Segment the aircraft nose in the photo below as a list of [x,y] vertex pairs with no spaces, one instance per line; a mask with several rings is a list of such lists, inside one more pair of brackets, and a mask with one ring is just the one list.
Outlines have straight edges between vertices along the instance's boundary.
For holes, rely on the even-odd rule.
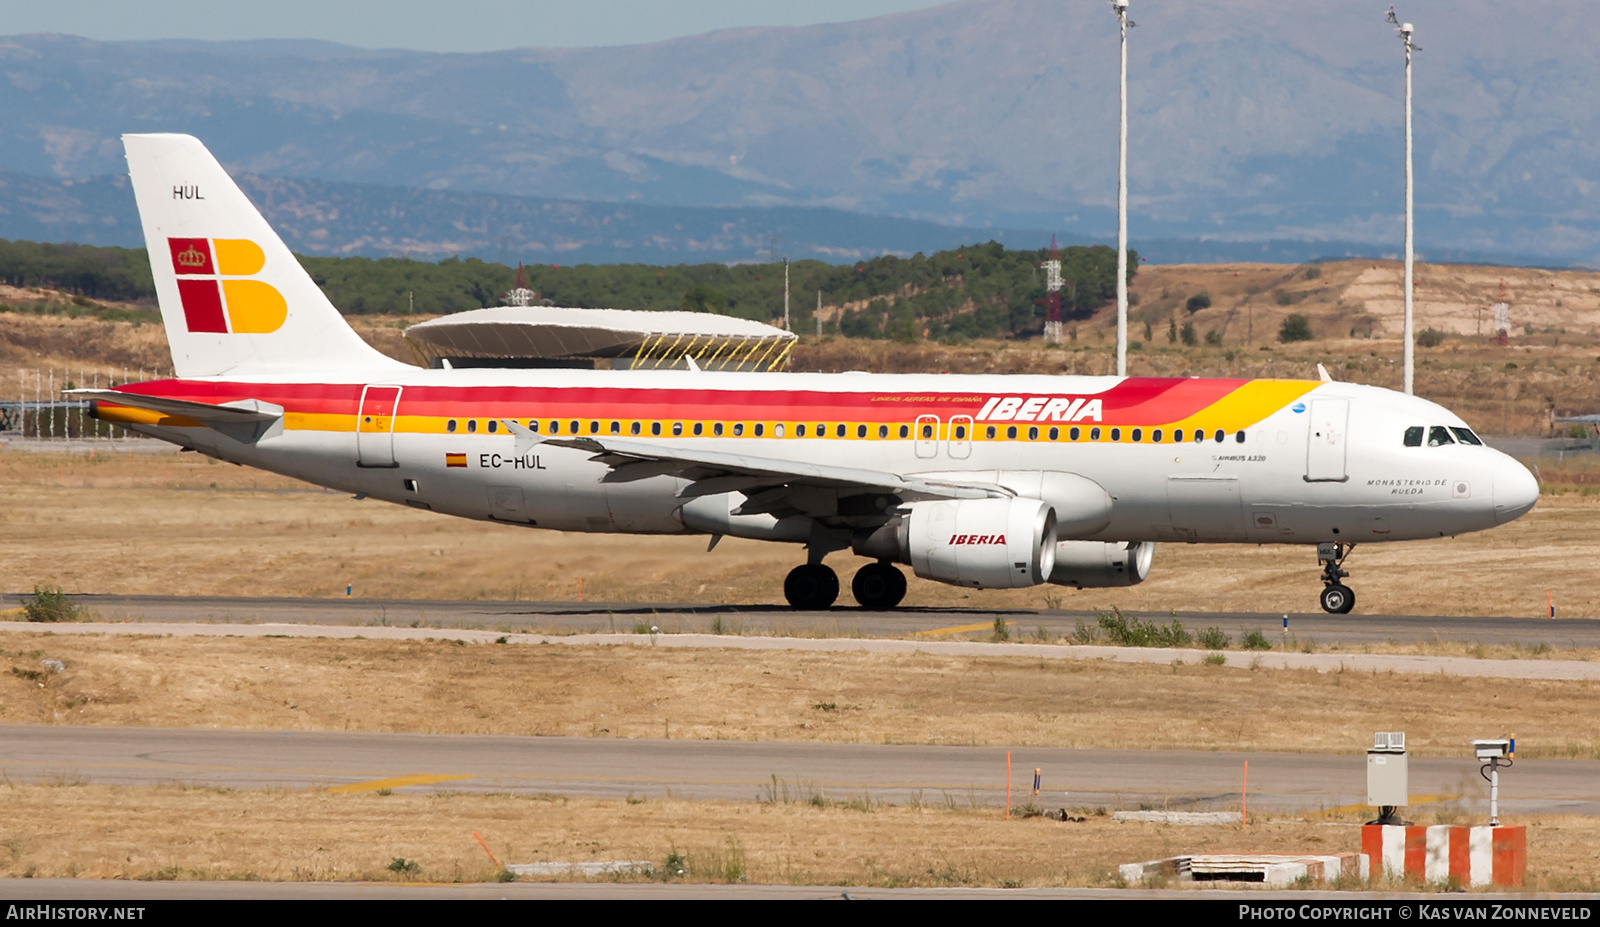
[[1539,496],[1539,485],[1531,472],[1517,461],[1509,459],[1500,464],[1493,474],[1493,498],[1495,519],[1498,524],[1503,524],[1521,516],[1533,507]]

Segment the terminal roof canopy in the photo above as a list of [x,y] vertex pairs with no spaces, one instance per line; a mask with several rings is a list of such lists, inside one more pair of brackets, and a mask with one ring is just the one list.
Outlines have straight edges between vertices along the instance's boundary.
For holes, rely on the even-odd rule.
[[705,313],[527,306],[480,309],[453,314],[409,327],[404,337],[433,364],[440,359],[456,360],[520,362],[589,359],[629,359],[632,366],[685,366],[689,357],[704,369],[775,369],[785,363],[796,338],[793,334],[760,322]]

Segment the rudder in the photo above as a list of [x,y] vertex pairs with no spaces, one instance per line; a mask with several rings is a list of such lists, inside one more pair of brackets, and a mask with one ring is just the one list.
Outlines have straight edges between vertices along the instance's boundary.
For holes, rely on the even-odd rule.
[[176,375],[183,377],[256,374],[295,370],[383,370],[405,366],[370,347],[351,329],[249,199],[197,138],[176,134],[133,134],[122,137]]

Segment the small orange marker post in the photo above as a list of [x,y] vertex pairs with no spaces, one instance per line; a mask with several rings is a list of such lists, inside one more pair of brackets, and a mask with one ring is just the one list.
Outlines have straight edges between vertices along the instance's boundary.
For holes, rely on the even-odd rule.
[[583,577],[578,577],[578,602],[581,603],[584,601],[583,594]]
[[1241,791],[1241,829],[1247,829],[1248,825],[1247,808],[1248,760],[1244,761],[1242,786]]
[[1547,591],[1547,600],[1549,616],[1552,620],[1556,617],[1556,613],[1553,603],[1553,591]]
[[1012,754],[1009,749],[1006,753],[1007,781],[1006,784],[1006,801],[1005,816],[1008,821],[1010,817],[1011,797]]
[[505,868],[495,856],[480,835],[475,830],[471,833],[480,844],[496,867],[503,869]]

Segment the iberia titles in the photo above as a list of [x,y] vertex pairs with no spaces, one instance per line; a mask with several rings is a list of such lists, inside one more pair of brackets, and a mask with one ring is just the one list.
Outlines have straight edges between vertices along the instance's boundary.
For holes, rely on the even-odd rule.
[[1102,401],[1098,399],[1035,396],[1030,398],[1016,397],[993,397],[988,400],[976,417],[977,421],[1059,422],[1102,421]]

